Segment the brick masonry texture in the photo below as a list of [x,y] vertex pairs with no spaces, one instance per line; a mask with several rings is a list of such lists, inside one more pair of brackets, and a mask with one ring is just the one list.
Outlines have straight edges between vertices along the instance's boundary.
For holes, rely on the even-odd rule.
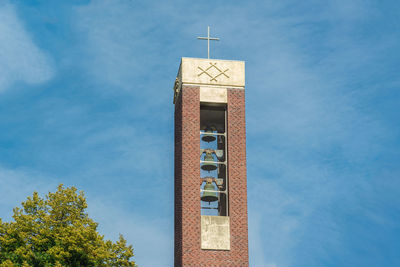
[[245,92],[241,89],[228,89],[227,118],[227,127],[229,194],[229,210],[231,233],[231,250],[227,251],[207,250],[201,250],[201,218],[199,185],[200,169],[199,157],[200,143],[200,110],[199,87],[193,86],[183,86],[180,95],[175,104],[175,266],[201,267],[208,266],[248,266],[248,237],[247,204],[246,157],[245,118]]

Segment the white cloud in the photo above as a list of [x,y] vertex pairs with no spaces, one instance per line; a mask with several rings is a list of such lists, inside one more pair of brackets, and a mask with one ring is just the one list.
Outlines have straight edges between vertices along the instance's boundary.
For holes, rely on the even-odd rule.
[[124,89],[130,89],[138,84],[132,83],[143,70],[144,65],[150,61],[144,62],[142,56],[147,53],[146,36],[146,32],[148,25],[144,25],[139,22],[137,16],[137,8],[133,1],[115,1],[111,2],[103,1],[94,1],[87,5],[78,7],[76,13],[75,25],[78,33],[80,33],[84,60],[82,63],[85,70],[97,81]]
[[133,213],[131,209],[117,206],[113,203],[107,204],[99,198],[87,196],[89,214],[95,221],[99,223],[99,232],[105,235],[106,239],[116,240],[121,233],[127,241],[128,244],[132,244],[135,256],[135,262],[140,266],[148,267],[157,266],[172,266],[173,260],[173,244],[172,221],[168,218],[161,218],[153,219]]
[[53,75],[53,70],[51,66],[50,59],[42,50],[35,45],[30,35],[26,30],[23,24],[17,15],[15,9],[11,4],[6,3],[4,4],[0,4],[0,57],[0,92],[5,90],[11,86],[14,82],[24,82],[28,84],[37,84],[42,83],[50,79]]
[[47,192],[56,190],[56,183],[45,177],[43,175],[33,171],[24,170],[20,170],[5,168],[0,166],[0,214],[2,219],[7,221],[11,220],[12,212],[12,208],[20,206],[21,202],[25,201],[28,196],[31,196],[34,191],[38,192],[42,195],[47,194]]

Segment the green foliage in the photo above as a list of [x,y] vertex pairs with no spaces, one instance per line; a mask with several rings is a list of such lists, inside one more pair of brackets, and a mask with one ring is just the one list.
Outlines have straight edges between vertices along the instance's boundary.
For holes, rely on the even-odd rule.
[[0,222],[0,267],[5,266],[136,266],[134,261],[130,260],[133,256],[133,250],[131,245],[127,246],[125,239],[120,234],[119,241],[114,243],[108,240],[104,240],[104,237],[97,232],[97,223],[90,219],[85,211],[87,207],[86,200],[82,191],[78,194],[75,187],[65,188],[59,184],[57,192],[48,194],[45,199],[39,197],[37,192],[34,192],[32,197],[28,197],[26,201],[22,203],[22,208],[14,208],[13,222]]

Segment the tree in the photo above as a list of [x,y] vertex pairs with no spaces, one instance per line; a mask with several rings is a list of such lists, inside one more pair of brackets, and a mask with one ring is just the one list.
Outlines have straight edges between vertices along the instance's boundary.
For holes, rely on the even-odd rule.
[[45,198],[39,197],[38,193],[34,192],[32,197],[28,197],[26,201],[22,203],[22,208],[13,208],[13,222],[0,222],[0,266],[136,266],[133,260],[133,249],[131,245],[127,245],[126,241],[121,234],[117,242],[106,240],[97,231],[98,224],[91,219],[85,211],[87,205],[83,191],[78,192],[75,187],[65,188],[60,184],[56,193],[49,192]]

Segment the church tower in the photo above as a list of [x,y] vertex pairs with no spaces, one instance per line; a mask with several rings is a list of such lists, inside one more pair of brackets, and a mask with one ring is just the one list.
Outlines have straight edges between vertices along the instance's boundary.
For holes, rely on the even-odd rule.
[[175,266],[248,266],[248,230],[247,207],[246,157],[245,118],[245,65],[243,61],[237,61],[193,58],[182,58],[174,88],[175,124]]

